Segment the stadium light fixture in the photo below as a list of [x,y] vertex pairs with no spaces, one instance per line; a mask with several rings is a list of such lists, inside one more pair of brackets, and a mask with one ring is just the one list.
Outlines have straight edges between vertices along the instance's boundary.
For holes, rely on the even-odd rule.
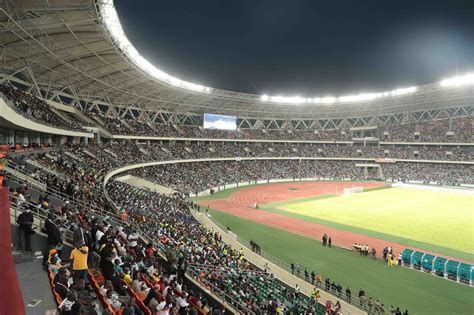
[[[142,56],[129,40],[124,31],[114,5],[114,0],[101,0],[99,3],[99,12],[102,18],[104,24],[113,41],[129,59],[132,62],[149,75],[172,86],[196,92],[209,94],[213,92],[212,88],[179,79],[159,69]],[[290,104],[322,104],[345,103],[368,101],[383,98],[400,96],[415,93],[418,87],[414,87],[402,88],[383,92],[352,95],[337,97],[322,97],[306,98],[298,96],[276,96],[262,95],[259,100],[263,102]],[[440,81],[441,87],[454,87],[474,84],[474,73],[453,77]]]
[[467,74],[462,76],[458,76],[442,80],[439,84],[443,87],[454,87],[474,84],[474,73],[470,74]]
[[104,0],[100,2],[100,12],[103,21],[110,35],[116,44],[127,56],[131,61],[141,69],[153,77],[170,85],[195,92],[206,93],[212,93],[212,88],[178,79],[161,70],[156,67],[140,54],[129,40],[124,31],[112,0]]
[[356,102],[369,101],[381,98],[393,96],[399,96],[413,93],[417,91],[417,87],[410,87],[406,88],[402,88],[390,91],[381,92],[377,93],[369,93],[337,97],[326,97],[318,98],[320,97],[310,98],[296,97],[274,96],[262,95],[260,100],[264,102],[282,103],[289,104],[322,104],[345,103]]

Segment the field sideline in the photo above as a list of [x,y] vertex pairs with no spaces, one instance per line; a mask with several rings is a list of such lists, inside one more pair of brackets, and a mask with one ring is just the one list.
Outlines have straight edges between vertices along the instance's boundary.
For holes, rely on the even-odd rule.
[[[324,231],[332,231],[336,241],[341,241],[342,234],[349,233],[349,241],[346,240],[346,246],[350,247],[354,239],[363,235],[370,236],[379,249],[389,241],[406,245],[397,245],[396,252],[407,246],[421,248],[472,261],[472,242],[465,242],[463,246],[471,249],[470,253],[447,247],[452,244],[435,245],[426,235],[441,228],[445,229],[459,220],[462,226],[461,230],[463,235],[458,241],[472,234],[472,208],[466,206],[470,200],[463,194],[445,195],[430,191],[400,188],[385,188],[383,183],[289,182],[272,184],[247,186],[222,191],[212,196],[193,199],[203,206],[209,205],[211,215],[224,226],[228,226],[237,234],[247,240],[256,240],[265,251],[287,262],[298,262],[302,265],[321,273],[325,277],[339,281],[343,287],[350,286],[354,294],[359,288],[364,288],[369,296],[380,299],[388,307],[392,304],[408,309],[411,314],[474,314],[473,288],[402,267],[388,268],[382,260],[374,261],[350,251],[335,247],[330,249],[321,246],[320,237]],[[438,209],[432,220],[443,220],[440,226],[428,229],[421,235],[409,234],[417,240],[396,235],[403,232],[406,222],[411,222],[407,226],[413,229],[420,221],[431,224],[419,214],[429,215],[429,209],[459,197],[463,200],[456,207],[464,206],[460,213],[469,217],[446,218],[442,215],[453,215],[452,208]],[[342,192],[341,185],[349,187],[360,184],[364,186],[365,193],[337,197],[336,192]],[[417,209],[424,209],[415,215],[407,209],[397,209],[393,206],[401,202],[406,207],[416,205]],[[379,203],[385,203],[389,205],[381,214]],[[259,211],[252,208],[253,202],[259,202]],[[340,205],[339,209],[329,208],[325,205]],[[349,210],[358,207],[360,213],[356,214]],[[371,213],[364,213],[369,206],[374,208]],[[386,226],[380,225],[379,221],[388,221]],[[392,234],[387,234],[385,229],[392,229]],[[415,195],[423,196],[417,200]]]
[[349,285],[354,295],[361,287],[365,290],[368,296],[372,296],[385,304],[387,311],[391,304],[400,306],[403,310],[407,308],[410,314],[474,314],[473,288],[433,276],[401,267],[388,268],[382,260],[375,261],[352,252],[335,247],[331,248],[323,247],[320,243],[308,238],[262,224],[257,223],[222,212],[210,208],[210,215],[223,225],[231,228],[233,232],[247,240],[257,240],[263,250],[288,263],[298,262],[303,266],[335,281],[340,282],[344,289]]
[[455,256],[464,259],[471,260],[474,253],[474,196],[453,192],[439,192],[399,187],[388,189],[366,192],[349,196],[339,196],[332,198],[318,198],[310,200],[292,200],[282,203],[263,205],[259,208],[266,210],[280,210],[299,215],[299,218],[306,220],[316,219],[317,222],[334,223],[342,229],[346,226],[368,231],[364,234],[372,232],[382,233],[396,238],[398,237],[430,245],[428,249],[436,249],[440,254]]
[[[222,191],[211,196],[194,199],[199,203],[227,213],[289,231],[303,236],[319,239],[325,231],[331,234],[336,245],[350,247],[355,242],[366,243],[377,248],[379,254],[385,246],[391,245],[397,253],[408,247],[467,262],[474,262],[472,245],[473,231],[473,207],[471,207],[473,196],[455,192],[436,192],[420,189],[391,188],[386,190],[386,183],[374,182],[323,182],[292,182],[247,186]],[[351,187],[355,185],[364,186],[365,192],[347,197],[335,197],[336,192],[342,193],[341,187]],[[326,211],[316,206],[320,204],[336,206],[342,204],[339,208]],[[358,205],[362,209],[357,213],[350,211]],[[433,218],[430,211],[436,207],[445,207],[439,211],[433,211]],[[259,211],[251,208],[255,202],[259,204]],[[388,210],[382,212],[380,204],[384,204]],[[373,214],[367,210],[367,205],[372,207]],[[449,235],[456,229],[455,238]],[[401,192],[407,192],[406,196],[401,196]],[[453,208],[459,213],[453,215]],[[393,209],[400,202],[400,207]],[[450,208],[451,201],[455,206]],[[412,211],[414,207],[419,211]]]

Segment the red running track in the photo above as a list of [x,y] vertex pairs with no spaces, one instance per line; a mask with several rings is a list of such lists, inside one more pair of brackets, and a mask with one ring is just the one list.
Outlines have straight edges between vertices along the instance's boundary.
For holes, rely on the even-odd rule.
[[[325,232],[331,237],[333,245],[352,249],[353,243],[359,243],[368,244],[371,248],[375,246],[378,257],[382,256],[383,248],[391,246],[396,256],[409,246],[372,237],[366,235],[342,230],[274,213],[256,209],[252,207],[255,203],[260,204],[264,204],[295,199],[307,198],[320,195],[335,194],[342,194],[344,187],[362,186],[366,188],[382,187],[386,183],[352,182],[287,182],[285,183],[277,183],[266,185],[259,185],[240,190],[230,195],[230,198],[222,199],[210,200],[198,202],[201,206],[208,206],[216,210],[293,233],[320,241]],[[410,247],[412,249],[472,264],[472,262],[436,253],[421,249]]]

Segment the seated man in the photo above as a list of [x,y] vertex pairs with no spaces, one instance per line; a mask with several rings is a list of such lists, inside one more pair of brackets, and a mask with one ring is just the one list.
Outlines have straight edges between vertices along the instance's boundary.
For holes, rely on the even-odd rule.
[[114,287],[111,281],[110,280],[106,280],[104,284],[100,289],[100,293],[104,296],[108,298],[110,297],[113,301],[117,300],[121,303],[126,303],[129,301],[130,297],[125,295],[120,295],[116,292],[114,291]]
[[57,282],[55,286],[55,290],[61,298],[62,300],[66,299],[66,298],[70,291],[68,285],[68,278],[67,278],[63,276],[59,276],[57,280]]
[[62,302],[59,306],[58,308],[62,314],[66,315],[67,314],[80,314],[81,306],[77,299],[77,294],[75,291],[71,290],[67,295],[67,296]]
[[108,290],[106,293],[106,297],[109,304],[111,304],[111,305],[114,310],[118,310],[121,308],[122,304],[119,300],[119,299],[118,295],[113,292],[112,290]]
[[65,267],[62,267],[58,269],[58,271],[53,280],[53,284],[56,285],[60,277],[65,277],[63,278],[69,279],[70,275],[70,274],[69,270]]
[[141,297],[141,300],[144,300],[147,295],[150,288],[148,288],[144,282],[139,280],[139,272],[135,272],[133,275],[133,280],[131,284],[131,286],[134,292],[137,296]]
[[142,315],[143,313],[142,311],[137,305],[134,297],[131,297],[130,301],[124,307],[122,313],[122,315]]
[[58,271],[62,266],[60,262],[60,259],[56,256],[52,256],[50,260],[50,262],[48,266],[48,270],[51,271],[55,276],[58,272]]
[[76,291],[77,293],[78,299],[80,303],[87,306],[91,306],[94,300],[94,297],[88,289],[87,289],[85,280],[84,279],[80,279],[77,284],[75,284],[71,285],[70,289]]

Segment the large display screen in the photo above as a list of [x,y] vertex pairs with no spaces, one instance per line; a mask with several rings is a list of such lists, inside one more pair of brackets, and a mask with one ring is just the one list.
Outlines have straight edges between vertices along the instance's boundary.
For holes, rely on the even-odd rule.
[[206,129],[211,129],[232,130],[236,130],[237,126],[237,118],[234,116],[217,115],[213,114],[204,114],[204,123],[203,127]]

